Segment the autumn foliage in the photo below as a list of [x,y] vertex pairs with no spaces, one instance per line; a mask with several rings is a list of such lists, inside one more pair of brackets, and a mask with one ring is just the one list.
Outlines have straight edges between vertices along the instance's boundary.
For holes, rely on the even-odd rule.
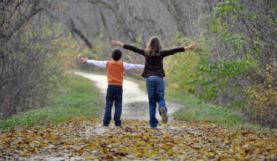
[[199,48],[193,53],[186,52],[181,55],[175,56],[167,60],[169,76],[170,87],[174,92],[183,94],[190,93],[195,95],[203,102],[207,102],[215,104],[227,109],[231,109],[242,113],[246,121],[250,121],[271,127],[275,129],[277,124],[276,105],[276,49],[276,26],[277,18],[271,16],[271,12],[276,14],[276,9],[272,6],[277,2],[269,1],[250,2],[245,0],[240,1],[234,0],[227,0],[217,3],[213,14],[207,14],[199,16],[200,22],[195,24],[195,28],[202,29],[195,33],[195,38],[182,37],[175,40],[184,45],[197,41]]
[[246,95],[248,99],[248,108],[245,109],[247,114],[255,120],[255,122],[264,124],[265,125],[269,125],[272,127],[276,127],[275,123],[277,119],[277,89],[276,84],[277,86],[277,81],[275,76],[276,70],[273,65],[268,65],[265,71],[263,71],[259,70],[251,74],[251,79],[252,79],[255,86],[251,87],[249,86],[245,87],[243,91]]
[[103,120],[87,118],[74,118],[57,125],[51,125],[48,128],[37,126],[29,128],[19,128],[3,132],[0,136],[1,141],[0,146],[1,150],[0,155],[6,159],[25,158],[36,159],[54,157],[68,159],[83,158],[87,160],[133,160],[137,159],[148,160],[169,160],[173,159],[188,160],[225,160],[229,159],[238,160],[246,160],[265,159],[272,160],[277,159],[277,144],[276,136],[264,133],[254,134],[251,130],[227,128],[223,126],[221,127],[211,123],[203,123],[195,121],[177,121],[164,125],[159,124],[158,129],[149,129],[148,121],[123,120],[123,127],[117,128],[113,126],[106,128],[101,126]]

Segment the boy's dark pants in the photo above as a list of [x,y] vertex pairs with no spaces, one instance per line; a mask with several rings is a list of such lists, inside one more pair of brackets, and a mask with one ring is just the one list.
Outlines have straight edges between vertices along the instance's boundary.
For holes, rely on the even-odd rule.
[[106,99],[106,104],[105,113],[103,121],[103,125],[106,126],[108,126],[111,120],[111,112],[114,100],[115,102],[115,112],[114,117],[115,125],[117,126],[121,126],[121,122],[120,117],[121,119],[122,105],[122,95],[123,91],[122,86],[114,85],[108,85]]

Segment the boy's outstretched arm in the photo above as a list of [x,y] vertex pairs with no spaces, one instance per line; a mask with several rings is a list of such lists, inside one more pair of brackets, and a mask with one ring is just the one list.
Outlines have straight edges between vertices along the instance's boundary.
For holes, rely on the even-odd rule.
[[87,57],[82,57],[80,58],[82,62],[83,63],[87,63],[88,59]]
[[102,61],[92,60],[88,60],[88,58],[86,57],[81,57],[81,61],[84,63],[93,64],[96,66],[103,68],[106,68],[107,62],[108,61]]
[[123,64],[124,70],[133,69],[144,69],[145,66],[144,65],[134,64],[130,64],[123,62]]

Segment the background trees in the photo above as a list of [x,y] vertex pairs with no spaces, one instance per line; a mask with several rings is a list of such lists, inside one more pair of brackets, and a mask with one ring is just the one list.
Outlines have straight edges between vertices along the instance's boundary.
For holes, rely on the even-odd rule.
[[60,65],[62,56],[59,52],[62,47],[67,47],[69,46],[62,46],[62,40],[64,36],[63,27],[58,16],[61,10],[65,7],[65,3],[61,1],[54,1],[40,0],[18,0],[14,1],[7,0],[3,1],[0,1],[0,47],[0,100],[0,118],[6,118],[18,112],[41,106],[47,98],[49,92],[53,92],[62,78],[62,70],[66,67],[64,64]]
[[[85,55],[92,59],[109,60],[113,48],[110,44],[111,40],[116,38],[124,42],[145,48],[150,37],[155,35],[160,37],[164,48],[185,45],[196,42],[200,48],[195,52],[186,52],[165,59],[165,67],[167,74],[168,90],[182,94],[192,93],[197,96],[203,101],[207,101],[243,112],[250,120],[272,126],[276,125],[276,56],[275,52],[276,44],[276,2],[272,0],[255,2],[249,1],[226,0],[222,1],[216,0],[153,0],[149,1],[145,0],[50,0],[1,0],[0,5],[0,103],[1,118],[7,117],[19,111],[41,106],[51,91],[59,89],[58,85],[65,76],[65,71],[74,67],[74,59],[80,55]],[[144,63],[144,58],[137,54],[124,52],[123,61],[135,63]],[[125,74],[140,78],[140,72],[131,71]],[[96,68],[91,66],[81,65],[77,63],[80,68]]]
[[[202,31],[197,33],[196,39],[201,47],[198,51],[199,56],[196,62],[194,60],[194,65],[187,68],[188,73],[181,73],[176,66],[168,70],[178,74],[171,77],[171,82],[183,82],[183,88],[187,88],[190,93],[195,93],[204,101],[212,101],[220,105],[240,111],[252,121],[273,127],[276,127],[276,115],[277,111],[275,103],[276,97],[276,59],[274,50],[276,45],[276,15],[275,11],[276,1],[261,1],[258,3],[246,1],[229,1],[219,2],[214,9],[214,15],[210,15],[206,14],[204,19],[198,24],[203,27],[205,23],[209,24],[209,28],[204,27]],[[191,41],[191,39],[181,39],[177,40],[184,43]],[[181,79],[190,74],[189,79]],[[182,92],[182,89],[175,87],[177,91]],[[191,57],[196,55],[187,53]],[[170,61],[174,64],[174,58]],[[178,65],[182,67],[182,62]]]

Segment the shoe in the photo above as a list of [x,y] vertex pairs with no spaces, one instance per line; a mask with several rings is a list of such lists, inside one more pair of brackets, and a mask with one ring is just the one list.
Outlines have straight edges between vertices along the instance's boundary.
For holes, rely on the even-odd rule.
[[151,127],[151,129],[156,130],[160,130],[160,128],[156,127]]
[[166,111],[164,107],[160,107],[162,108],[160,109],[163,123],[167,123],[168,119]]

